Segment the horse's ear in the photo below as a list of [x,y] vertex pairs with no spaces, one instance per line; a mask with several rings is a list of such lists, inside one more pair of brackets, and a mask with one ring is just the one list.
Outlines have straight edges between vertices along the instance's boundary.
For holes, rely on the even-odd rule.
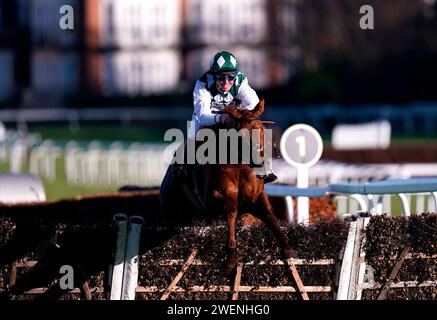
[[261,116],[261,115],[264,111],[265,101],[263,97],[258,104],[251,112],[253,117],[257,118]]

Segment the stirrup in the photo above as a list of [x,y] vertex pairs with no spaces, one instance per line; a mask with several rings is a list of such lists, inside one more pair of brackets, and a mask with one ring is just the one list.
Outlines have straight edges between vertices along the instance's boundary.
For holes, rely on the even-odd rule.
[[264,180],[264,184],[273,182],[277,180],[278,178],[274,173],[270,173],[267,175],[257,175],[257,177]]

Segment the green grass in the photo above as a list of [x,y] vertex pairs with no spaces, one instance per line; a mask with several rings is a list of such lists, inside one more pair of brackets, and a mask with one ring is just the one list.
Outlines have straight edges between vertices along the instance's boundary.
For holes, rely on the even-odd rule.
[[9,163],[7,162],[5,163],[0,163],[0,171],[1,173],[5,173],[9,172]]
[[46,195],[48,200],[55,200],[72,198],[79,195],[93,195],[114,192],[118,191],[116,186],[111,187],[101,186],[83,186],[78,184],[76,185],[69,185],[65,175],[64,158],[63,156],[57,159],[56,168],[56,177],[55,181],[50,181],[44,178],[41,178],[46,191]]
[[59,124],[60,125],[31,126],[27,129],[31,133],[39,133],[43,139],[62,140],[109,140],[113,141],[118,140],[129,141],[152,142],[159,142],[163,141],[164,129],[148,127],[132,126],[125,127],[118,125],[81,125],[78,130],[70,130],[67,126]]

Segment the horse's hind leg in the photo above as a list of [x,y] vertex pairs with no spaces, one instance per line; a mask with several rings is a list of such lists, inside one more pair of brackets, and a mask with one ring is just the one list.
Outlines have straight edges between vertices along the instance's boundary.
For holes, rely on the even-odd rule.
[[297,256],[296,252],[290,248],[287,237],[280,228],[279,221],[273,213],[271,206],[266,193],[263,191],[258,198],[256,202],[255,215],[261,219],[273,232],[282,249],[282,254],[287,258],[296,258]]

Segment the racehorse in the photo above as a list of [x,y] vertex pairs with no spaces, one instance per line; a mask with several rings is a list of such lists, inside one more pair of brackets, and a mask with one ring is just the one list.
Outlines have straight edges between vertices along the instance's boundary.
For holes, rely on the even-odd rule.
[[[181,223],[188,222],[193,216],[192,212],[198,212],[199,215],[218,216],[222,214],[226,214],[228,227],[227,254],[225,271],[228,275],[235,267],[237,261],[236,220],[245,213],[249,213],[263,221],[273,232],[282,250],[284,258],[296,257],[295,251],[290,248],[287,238],[280,228],[279,222],[273,212],[267,195],[264,190],[264,181],[257,177],[254,168],[251,164],[243,163],[233,165],[219,164],[209,164],[189,166],[186,175],[191,179],[186,179],[182,186],[174,181],[175,165],[170,165],[161,185],[160,198],[162,213],[168,221],[172,220]],[[256,128],[261,135],[256,144],[250,137],[250,147],[255,149],[263,157],[264,143],[264,123],[259,119],[264,110],[264,102],[263,98],[253,110],[241,110],[227,105],[222,112],[229,114],[234,121],[236,129],[251,133]],[[202,195],[194,189],[200,189],[201,183],[206,190]],[[196,180],[196,175],[204,178]],[[221,128],[216,126],[215,133]]]

